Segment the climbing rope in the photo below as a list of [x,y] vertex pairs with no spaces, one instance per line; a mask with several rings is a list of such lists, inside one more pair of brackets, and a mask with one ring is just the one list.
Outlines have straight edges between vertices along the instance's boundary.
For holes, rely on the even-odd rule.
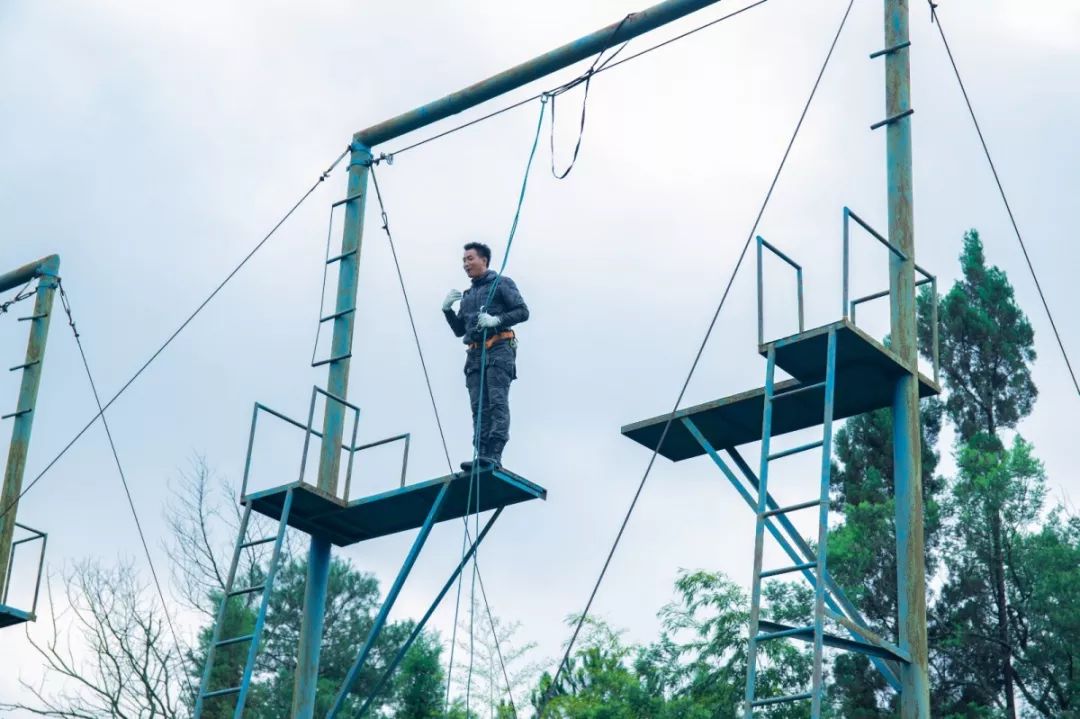
[[987,161],[1020,247],[1027,266],[1048,319],[1058,346],[1077,394],[1080,395],[1080,385],[1038,277],[1011,206],[1009,202],[995,164],[991,156],[986,139],[976,116],[968,93],[959,71],[937,11],[938,5],[928,0],[931,13],[931,22],[936,25],[944,47]]
[[[378,181],[375,160],[371,167],[372,182],[378,203],[382,228],[387,237],[417,351],[449,472],[454,475],[453,465],[448,448],[448,444],[431,381],[430,375],[413,313],[410,299],[390,225],[384,199]],[[474,554],[474,570],[482,592],[483,603],[493,630],[494,642],[506,683],[507,693],[515,718],[517,715],[508,675],[503,658],[500,641],[494,629],[494,619],[484,587],[481,573]],[[449,691],[456,645],[456,630],[459,618],[461,587],[462,583],[459,578],[454,620],[455,635],[451,642],[447,686],[445,699],[446,709],[449,705]],[[463,518],[462,558],[472,540],[468,525],[468,515]],[[471,480],[466,505],[471,507],[473,484]]]
[[[63,285],[62,280],[58,279],[57,284],[63,308],[81,357],[84,368],[114,460],[152,577],[158,597],[162,605],[163,612],[176,648],[178,658],[183,658],[184,646],[180,640],[174,624],[158,573],[154,564],[143,528],[116,446],[95,381],[92,374],[79,332],[74,320],[69,299]],[[196,695],[196,688],[188,677],[187,688],[193,699]]]
[[[484,306],[489,306],[497,291],[512,251],[528,186],[528,180],[539,142],[547,103],[542,97],[533,141],[530,150],[516,206],[500,268],[489,290]],[[477,405],[477,414],[474,427],[474,439],[472,465],[470,472],[470,496],[475,486],[476,503],[475,507],[476,529],[479,533],[480,494],[479,475],[479,445],[482,423],[486,382],[486,372],[488,328],[482,332],[479,378],[479,389]],[[473,555],[473,572],[471,592],[470,623],[470,665],[466,690],[466,714],[469,709],[469,690],[471,686],[472,662],[472,642],[473,610],[475,606],[476,569],[478,560],[479,549]]]
[[332,172],[349,153],[348,147],[331,164],[271,229],[244,257],[151,355],[139,368],[82,428],[41,471],[33,480],[26,485],[16,498],[0,511],[0,517],[4,516],[15,507],[18,503],[74,445],[118,398],[122,395],[171,344],[270,239],[277,231]]
[[542,719],[548,703],[557,689],[559,680],[564,670],[568,667],[570,655],[589,614],[598,591],[604,579],[648,479],[690,382],[699,364],[705,348],[715,327],[720,314],[783,170],[850,14],[855,0],[849,0],[846,9],[788,143],[726,285],[719,302],[713,314],[685,379],[640,481],[584,608],[577,622],[549,687],[542,697],[537,714],[538,719]]

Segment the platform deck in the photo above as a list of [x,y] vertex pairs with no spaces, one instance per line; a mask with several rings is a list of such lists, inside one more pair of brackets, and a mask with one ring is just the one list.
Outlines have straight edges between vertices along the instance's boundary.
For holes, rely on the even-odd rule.
[[16,625],[33,620],[34,616],[32,613],[12,607],[6,605],[0,604],[0,628]]
[[[833,419],[842,419],[891,405],[896,380],[909,371],[890,350],[847,320],[842,320],[762,345],[762,355],[775,346],[777,366],[794,378],[774,383],[774,393],[778,395],[822,381],[825,376],[828,331],[835,328],[837,336],[836,388]],[[621,433],[650,449],[655,448],[669,419],[674,419],[659,453],[676,462],[702,455],[706,452],[680,420],[689,417],[715,449],[721,450],[761,439],[765,387],[751,390],[624,426]],[[776,399],[773,406],[772,432],[774,436],[820,425],[823,417],[824,387],[819,387]],[[939,394],[940,387],[920,372],[918,376],[921,397]]]
[[470,474],[464,472],[410,485],[346,503],[331,496],[306,483],[297,482],[254,493],[247,497],[254,511],[275,519],[280,519],[286,493],[291,488],[294,492],[293,504],[288,521],[289,525],[311,535],[324,537],[335,545],[343,546],[420,527],[424,522],[443,484],[449,482],[451,486],[437,522],[458,519],[477,510],[477,496],[480,512],[536,499],[547,499],[545,489],[508,470],[500,469],[479,472],[478,484],[473,486],[474,493],[470,498]]

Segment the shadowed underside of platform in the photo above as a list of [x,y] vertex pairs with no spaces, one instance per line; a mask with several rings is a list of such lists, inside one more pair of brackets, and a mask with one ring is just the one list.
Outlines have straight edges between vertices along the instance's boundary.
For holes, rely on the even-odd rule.
[[251,494],[247,498],[255,512],[280,520],[287,490],[294,490],[293,504],[288,520],[289,525],[311,535],[323,537],[339,547],[420,527],[431,509],[442,486],[449,481],[450,489],[436,522],[461,518],[470,512],[483,511],[536,499],[547,499],[545,489],[505,469],[480,471],[474,483],[466,472],[431,480],[345,503],[308,484],[294,483]]
[[0,604],[0,628],[18,624],[33,620],[34,616],[32,613],[14,608],[6,605]]
[[[764,345],[762,354],[775,346],[777,366],[795,378],[776,383],[774,391],[777,395],[821,382],[825,374],[828,331],[833,328],[837,334],[837,356],[834,419],[842,419],[891,405],[896,379],[909,372],[891,351],[849,322],[844,320]],[[706,452],[680,420],[688,417],[716,449],[725,449],[761,439],[764,387],[752,390],[624,426],[621,433],[650,449],[655,449],[669,420],[674,418],[659,453],[674,462],[702,455]],[[823,417],[824,387],[816,387],[777,399],[773,405],[772,436],[820,425]],[[933,381],[918,374],[921,397],[938,394],[941,390]]]

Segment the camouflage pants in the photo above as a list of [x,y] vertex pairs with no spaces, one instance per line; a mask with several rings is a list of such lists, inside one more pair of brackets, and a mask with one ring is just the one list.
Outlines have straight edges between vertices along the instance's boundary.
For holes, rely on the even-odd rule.
[[[468,350],[465,368],[466,385],[469,392],[473,419],[473,446],[479,448],[479,455],[500,461],[504,446],[508,440],[510,423],[509,394],[510,384],[516,377],[516,350],[506,341],[497,344],[487,351],[484,375],[484,386],[482,394],[483,409],[480,413],[481,391],[481,350]],[[477,413],[482,415],[479,428],[477,424]]]

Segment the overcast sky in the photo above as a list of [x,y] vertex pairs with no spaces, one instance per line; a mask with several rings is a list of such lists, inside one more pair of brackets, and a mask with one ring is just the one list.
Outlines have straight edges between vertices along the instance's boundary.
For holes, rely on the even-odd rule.
[[[0,272],[55,252],[101,392],[110,397],[345,147],[353,133],[642,9],[635,2],[421,2],[55,3],[7,0],[0,13]],[[563,618],[581,608],[650,454],[619,434],[620,425],[669,411],[844,10],[845,0],[773,0],[758,9],[600,76],[593,84],[580,160],[567,181],[552,179],[546,125],[509,267],[533,313],[521,336],[507,466],[550,490],[549,500],[508,509],[482,551],[485,580],[496,613],[524,624],[520,635],[554,656],[567,633]],[[118,448],[159,564],[168,486],[200,454],[221,475],[239,483],[253,401],[303,418],[313,383],[325,383],[325,369],[310,369],[330,203],[345,196],[343,164],[108,413]],[[1080,6],[1066,1],[944,0],[941,13],[1067,348],[1080,358],[1074,278],[1080,261],[1072,209],[1080,186],[1080,151],[1073,139],[1080,117]],[[539,109],[535,103],[398,157],[378,171],[455,463],[468,453],[469,432],[462,349],[438,311],[447,289],[466,286],[459,260],[463,241],[486,240],[502,255]],[[918,262],[951,285],[964,230],[979,227],[989,261],[1006,269],[1036,330],[1038,405],[1019,428],[1045,462],[1054,500],[1080,496],[1068,419],[1080,408],[925,6],[912,3],[916,243]],[[858,2],[759,231],[806,266],[807,321],[811,327],[839,317],[840,211],[845,204],[885,230],[884,134],[867,129],[884,115],[882,61],[866,57],[883,45],[881,2]],[[594,609],[640,641],[651,638],[679,567],[720,569],[748,585],[754,517],[706,458],[676,464],[659,460]],[[369,202],[349,398],[362,407],[362,441],[411,431],[410,482],[445,474],[443,457],[385,238]],[[145,561],[101,427],[91,430],[24,500],[18,520],[50,532],[47,568],[54,573],[82,557]],[[762,384],[765,364],[756,354],[753,264],[741,271],[685,402],[708,401]],[[69,329],[54,317],[27,474],[36,474],[95,412]],[[394,614],[418,617],[446,576],[460,547],[460,524],[438,527]],[[412,538],[399,535],[341,551],[388,585]],[[17,696],[17,677],[36,674],[22,629],[6,629],[0,641],[0,698]],[[791,277],[770,264],[767,334],[777,337],[793,328]],[[886,287],[885,252],[864,238],[853,256],[856,293]],[[357,468],[355,491],[369,494],[394,486],[393,450]],[[555,143],[560,166],[574,148],[579,92],[560,97]],[[729,0],[631,43],[628,53],[741,6]],[[0,317],[0,349],[9,367],[22,361],[26,324]],[[777,491],[794,499],[813,493],[812,462]],[[253,483],[261,488],[292,479],[264,457]],[[17,375],[0,378],[0,409],[15,405]],[[866,328],[881,336],[888,313],[883,306],[865,313]],[[572,68],[512,97],[559,84],[577,73]],[[447,632],[454,608],[448,601],[433,623]]]

